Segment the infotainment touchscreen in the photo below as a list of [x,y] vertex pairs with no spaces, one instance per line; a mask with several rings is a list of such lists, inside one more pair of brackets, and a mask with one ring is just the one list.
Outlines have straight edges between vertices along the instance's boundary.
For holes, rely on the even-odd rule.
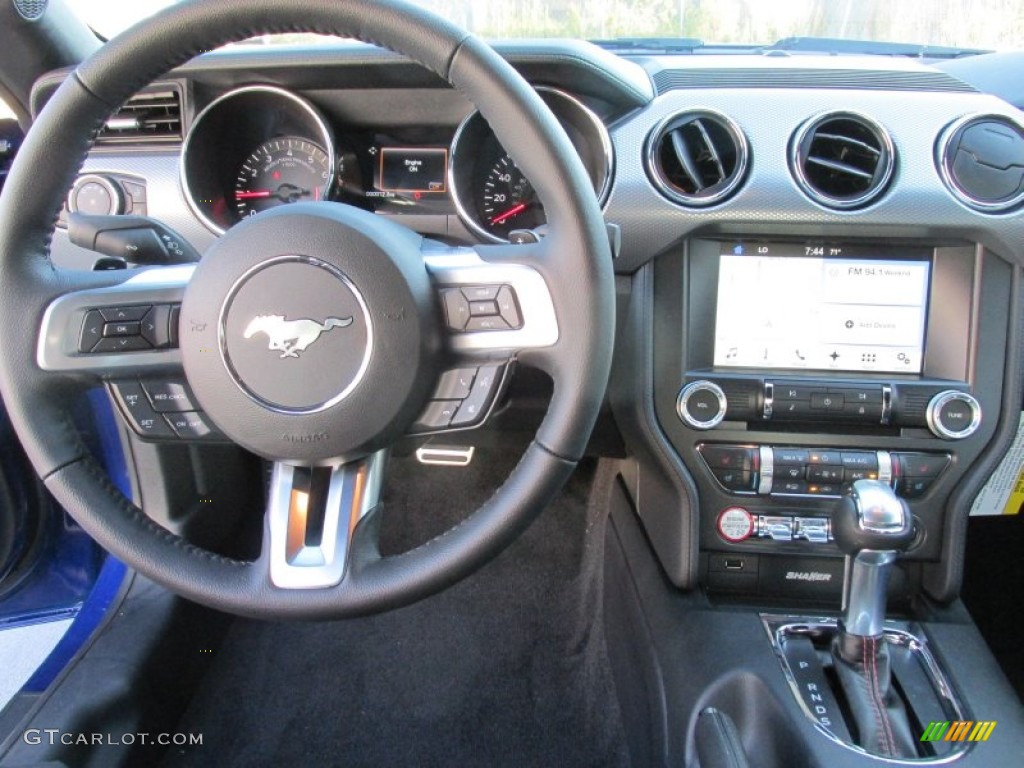
[[861,372],[920,373],[922,369],[931,262],[926,258],[897,258],[883,249],[785,243],[723,244],[719,266],[714,355],[714,366],[768,369],[804,369]]

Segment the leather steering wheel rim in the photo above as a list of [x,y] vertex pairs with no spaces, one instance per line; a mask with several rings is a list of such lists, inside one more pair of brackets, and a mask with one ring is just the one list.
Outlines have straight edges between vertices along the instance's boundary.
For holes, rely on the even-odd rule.
[[48,254],[54,223],[64,197],[89,150],[92,137],[114,108],[149,82],[197,54],[235,40],[278,32],[312,32],[355,38],[403,53],[439,75],[473,101],[543,199],[551,230],[543,251],[552,257],[537,266],[551,293],[560,331],[558,342],[544,356],[523,352],[521,359],[545,369],[555,381],[553,401],[532,443],[509,478],[487,503],[450,531],[403,555],[381,558],[376,552],[377,514],[370,514],[356,528],[347,575],[337,587],[303,590],[275,588],[261,563],[231,560],[195,546],[156,525],[116,490],[84,445],[66,411],[67,400],[96,379],[54,375],[39,368],[36,332],[0,334],[0,387],[13,424],[35,468],[57,500],[101,546],[137,570],[185,597],[231,613],[268,618],[340,618],[396,608],[445,588],[493,557],[523,530],[566,481],[581,456],[601,405],[610,366],[614,323],[614,296],[610,254],[602,216],[585,172],[566,135],[530,86],[485,43],[425,10],[397,0],[355,0],[327,3],[317,0],[222,0],[175,5],[109,42],[66,79],[34,123],[11,170],[0,206],[0,282],[6,292],[0,315],[6,329],[40,328],[48,303],[69,291],[114,284],[123,279],[114,273],[70,273],[54,268]]

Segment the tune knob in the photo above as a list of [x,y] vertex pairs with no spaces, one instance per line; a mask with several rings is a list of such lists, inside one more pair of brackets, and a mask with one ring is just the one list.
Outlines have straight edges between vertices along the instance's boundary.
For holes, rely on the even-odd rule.
[[106,176],[99,174],[85,174],[77,178],[68,196],[68,207],[71,212],[92,215],[117,215],[125,212],[125,200],[120,184]]
[[714,428],[723,420],[727,409],[727,398],[721,387],[713,382],[705,380],[699,380],[682,387],[677,399],[676,408],[679,418],[686,424],[695,429],[705,430]]
[[980,404],[971,394],[953,390],[947,390],[935,395],[930,402],[926,413],[927,423],[931,431],[938,437],[951,440],[961,439],[971,436],[981,424],[982,412]]

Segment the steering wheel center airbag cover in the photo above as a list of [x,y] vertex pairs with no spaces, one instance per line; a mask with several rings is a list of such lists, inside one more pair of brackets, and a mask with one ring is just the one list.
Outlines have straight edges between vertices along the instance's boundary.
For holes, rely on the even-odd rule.
[[398,438],[422,407],[433,375],[437,347],[436,312],[428,278],[420,256],[420,237],[368,213],[334,203],[296,204],[254,217],[233,228],[203,257],[185,294],[180,325],[180,342],[187,377],[204,410],[228,436],[255,452],[272,459],[314,462],[356,457]]
[[312,413],[331,407],[346,398],[362,380],[372,356],[372,323],[363,297],[347,277],[331,265],[306,256],[282,256],[259,265],[242,277],[223,304],[218,330],[220,354],[238,386],[260,404],[272,410],[295,413]]

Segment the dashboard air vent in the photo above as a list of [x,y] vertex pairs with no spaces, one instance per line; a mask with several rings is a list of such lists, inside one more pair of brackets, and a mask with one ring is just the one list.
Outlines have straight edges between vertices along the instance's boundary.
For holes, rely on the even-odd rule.
[[1024,200],[1024,128],[1004,116],[989,115],[969,117],[958,121],[948,128],[939,144],[940,154],[938,160],[942,177],[951,192],[965,204],[977,210],[993,213],[1004,211],[1017,206]]
[[854,113],[833,113],[810,120],[797,133],[792,143],[790,162],[794,177],[803,191],[815,201],[830,208],[851,209],[866,205],[884,191],[892,176],[894,165],[894,149],[888,133],[871,119]]
[[732,194],[743,180],[748,163],[749,151],[746,137],[734,122],[722,114],[708,110],[697,110],[675,115],[664,121],[651,135],[648,141],[646,155],[647,170],[653,182],[669,199],[687,206],[708,206],[722,201]]
[[159,144],[180,142],[182,138],[182,104],[181,93],[177,86],[166,84],[148,89],[133,96],[113,115],[109,118],[97,137],[96,143],[100,145],[125,144]]

